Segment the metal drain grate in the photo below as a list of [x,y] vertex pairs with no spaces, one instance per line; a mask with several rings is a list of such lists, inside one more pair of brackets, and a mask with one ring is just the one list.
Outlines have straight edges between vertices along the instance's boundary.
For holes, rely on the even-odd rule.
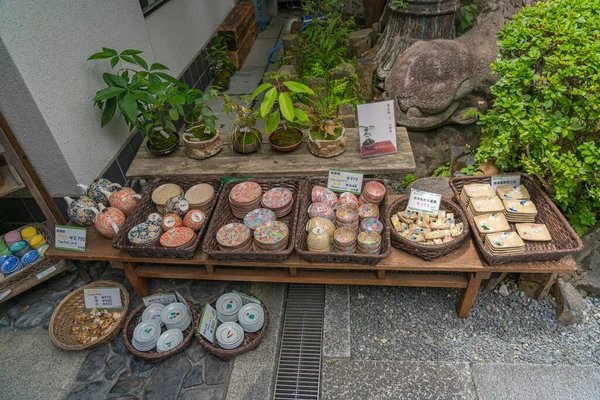
[[325,294],[325,285],[294,285],[289,285],[278,364],[275,389],[273,399],[278,400],[319,399],[323,327]]

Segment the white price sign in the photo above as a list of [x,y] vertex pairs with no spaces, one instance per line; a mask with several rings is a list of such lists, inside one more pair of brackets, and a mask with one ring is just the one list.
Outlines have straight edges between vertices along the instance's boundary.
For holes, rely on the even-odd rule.
[[160,303],[158,304],[168,305],[177,301],[176,295],[171,293],[167,293],[169,294],[157,294],[144,297],[143,300],[144,304],[148,307],[152,304]]
[[86,244],[86,228],[80,227],[66,226],[56,225],[55,230],[55,248],[61,250],[68,250],[72,251],[85,252]]
[[213,307],[206,303],[200,318],[200,323],[198,328],[198,332],[205,338],[212,343],[214,343],[214,341],[218,320],[217,316],[216,311]]
[[41,272],[36,275],[37,279],[40,280],[51,274],[57,270],[55,266],[51,266],[51,267]]
[[363,178],[363,174],[361,173],[339,170],[330,170],[329,172],[327,188],[333,191],[342,192],[351,192],[355,194],[359,194],[361,193]]
[[84,288],[84,298],[86,309],[100,309],[121,310],[123,307],[121,301],[120,289],[117,287],[100,287],[96,288]]
[[433,193],[412,189],[411,191],[407,208],[410,211],[423,212],[425,213],[437,215],[441,204],[441,200],[442,196],[439,194]]
[[491,177],[491,185],[494,191],[499,186],[504,186],[508,185],[515,186],[519,186],[521,181],[521,175],[496,175]]

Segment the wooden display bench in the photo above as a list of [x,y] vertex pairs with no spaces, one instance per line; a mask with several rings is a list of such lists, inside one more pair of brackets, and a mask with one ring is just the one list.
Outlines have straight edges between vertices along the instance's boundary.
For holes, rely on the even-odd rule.
[[[136,258],[112,247],[112,241],[102,237],[92,228],[87,228],[87,250],[82,253],[58,250],[52,247],[46,252],[50,258],[109,261],[113,268],[123,269],[131,285],[140,298],[151,294],[145,278],[189,279],[261,282],[394,286],[458,288],[465,289],[460,298],[457,309],[458,317],[467,318],[482,281],[489,278],[492,272],[537,273],[561,273],[575,271],[577,267],[574,259],[570,256],[555,262],[534,262],[516,263],[494,266],[487,265],[479,256],[471,239],[466,240],[463,246],[454,253],[434,261],[426,261],[393,248],[390,255],[375,266],[368,266],[353,264],[319,263],[309,263],[294,253],[283,263],[253,262],[220,262],[211,258],[199,249],[191,260],[183,260],[159,258]],[[389,200],[393,201],[396,196],[389,196]]]

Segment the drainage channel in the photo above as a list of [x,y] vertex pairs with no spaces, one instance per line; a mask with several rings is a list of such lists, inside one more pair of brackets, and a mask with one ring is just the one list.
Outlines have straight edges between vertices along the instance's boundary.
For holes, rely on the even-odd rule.
[[325,293],[325,285],[301,285],[291,284],[289,286],[279,353],[276,381],[273,400],[281,400],[318,399],[320,386]]

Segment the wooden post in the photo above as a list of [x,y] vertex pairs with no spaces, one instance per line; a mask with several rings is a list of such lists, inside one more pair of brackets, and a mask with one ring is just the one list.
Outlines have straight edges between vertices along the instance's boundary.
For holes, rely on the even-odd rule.
[[215,269],[214,265],[206,264],[205,263],[205,267],[206,269],[208,274],[214,274]]
[[145,279],[137,276],[135,270],[136,264],[131,262],[111,261],[111,265],[114,268],[122,268],[124,271],[129,282],[132,286],[137,296],[141,299],[151,294],[150,290]]
[[299,276],[298,275],[298,273],[297,268],[291,268],[293,267],[289,268],[289,270],[290,276],[295,277]]
[[475,300],[481,284],[482,279],[488,279],[490,275],[489,271],[480,273],[468,273],[469,282],[467,287],[461,296],[458,304],[457,311],[459,318],[468,318],[472,306]]
[[377,273],[377,278],[380,279],[384,279],[386,274],[386,271],[384,270],[378,270]]

